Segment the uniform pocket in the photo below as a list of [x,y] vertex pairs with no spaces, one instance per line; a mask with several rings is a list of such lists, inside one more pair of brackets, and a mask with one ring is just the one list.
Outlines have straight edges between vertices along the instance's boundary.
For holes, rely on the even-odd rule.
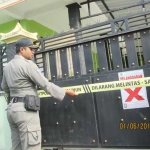
[[41,130],[36,130],[38,131],[28,131],[28,144],[31,145],[36,145],[41,143]]
[[36,145],[41,143],[41,129],[39,121],[36,119],[31,119],[29,123],[27,125],[28,143],[30,145]]

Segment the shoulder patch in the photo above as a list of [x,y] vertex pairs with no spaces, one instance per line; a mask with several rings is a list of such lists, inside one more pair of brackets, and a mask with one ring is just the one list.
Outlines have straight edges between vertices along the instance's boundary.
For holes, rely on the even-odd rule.
[[38,68],[36,68],[36,72],[41,73],[41,70]]
[[33,68],[36,69],[38,68],[37,65],[33,64]]

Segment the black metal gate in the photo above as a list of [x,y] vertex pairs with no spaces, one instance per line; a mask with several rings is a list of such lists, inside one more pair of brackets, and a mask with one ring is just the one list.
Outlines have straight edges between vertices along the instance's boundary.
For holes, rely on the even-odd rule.
[[[46,146],[52,145],[53,146],[73,146],[78,147],[82,145],[83,146],[94,147],[98,145],[98,137],[96,120],[95,113],[95,107],[94,102],[93,95],[89,93],[90,94],[86,94],[78,95],[80,96],[74,98],[68,97],[66,96],[64,100],[62,101],[61,102],[53,98],[43,98],[41,107],[40,116],[41,120],[43,145]],[[87,79],[91,84],[91,78],[89,77],[83,77],[85,78],[80,78],[75,80],[73,79],[68,79],[68,80],[53,82],[61,87],[66,86],[71,86],[75,85],[84,84]]]
[[[150,146],[149,139],[150,135],[149,120],[150,120],[149,116],[150,108],[128,109],[123,109],[120,90],[115,90],[117,91],[108,91],[97,93],[95,95],[96,104],[98,113],[98,117],[100,134],[101,143],[103,147],[111,146],[116,147],[148,147]],[[95,83],[99,82],[99,81],[97,81],[98,78],[101,82],[116,81],[118,80],[118,73],[109,73],[111,74],[99,75],[94,77],[94,81]],[[148,68],[143,68],[145,77],[146,77],[150,76],[150,69]],[[150,89],[148,86],[147,90],[147,94],[149,101],[150,99]]]
[[[148,22],[141,23],[140,21],[150,17],[150,11],[146,11],[138,14],[112,20],[103,23],[99,23],[78,29],[59,34],[52,37],[41,39],[35,42],[41,46],[35,53],[35,61],[46,77],[52,82],[62,87],[69,86],[90,84],[91,83],[99,83],[111,81],[118,81],[118,72],[123,72],[133,70],[143,69],[145,78],[150,75],[150,26]],[[149,147],[150,145],[149,141],[150,137],[150,119],[149,115],[150,111],[150,107],[139,109],[129,109],[127,110],[123,109],[120,90],[108,91],[97,93],[89,93],[89,89],[85,86],[85,90],[87,93],[82,94],[75,98],[67,97],[61,102],[60,102],[53,98],[41,98],[41,108],[40,115],[42,130],[42,146],[59,146],[82,147]],[[9,55],[12,50],[12,45],[6,45],[7,58],[9,62],[12,58],[12,53],[9,58]],[[120,26],[121,30],[116,30],[115,26],[121,23],[124,24],[124,29]],[[137,129],[133,128],[133,124],[141,124],[142,127]],[[150,88],[147,86],[147,94],[150,104]],[[4,57],[1,50],[1,71],[3,66],[2,67]],[[128,125],[128,128],[123,127]]]
[[[43,72],[49,79],[62,87],[76,85],[82,85],[92,83],[98,83],[112,81],[118,81],[118,72],[121,72],[133,70],[143,69],[145,77],[149,76],[150,54],[150,34],[148,25],[143,24],[143,27],[138,24],[135,26],[129,26],[131,21],[145,15],[148,16],[150,12],[144,12],[144,13],[114,20],[71,31],[60,35],[37,41],[41,45],[41,49],[36,52],[35,59],[38,65],[44,70]],[[120,90],[116,90],[114,91],[107,91],[94,94],[88,93],[80,95],[74,99],[67,97],[61,104],[52,98],[44,98],[42,104],[42,109],[40,114],[41,118],[41,123],[43,130],[43,145],[46,146],[97,147],[150,147],[149,140],[150,136],[149,125],[149,116],[150,108],[124,110],[122,105],[121,94]],[[126,29],[122,31],[116,32],[115,27],[116,22],[122,22],[126,23]],[[102,30],[106,30],[110,30],[105,35],[99,36]],[[137,124],[141,124],[143,127],[136,129],[131,126]],[[147,89],[148,98],[149,100],[149,86]],[[126,128],[123,127],[128,125],[132,127]],[[48,71],[47,68],[51,68]]]

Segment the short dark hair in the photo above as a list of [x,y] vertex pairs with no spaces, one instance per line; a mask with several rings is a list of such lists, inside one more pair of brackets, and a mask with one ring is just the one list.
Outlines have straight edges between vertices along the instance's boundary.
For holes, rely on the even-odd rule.
[[20,51],[20,47],[17,46],[16,49],[16,53],[17,55]]

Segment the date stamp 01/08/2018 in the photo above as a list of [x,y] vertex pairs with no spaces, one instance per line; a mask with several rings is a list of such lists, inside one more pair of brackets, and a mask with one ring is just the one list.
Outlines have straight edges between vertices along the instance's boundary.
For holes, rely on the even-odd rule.
[[127,123],[121,122],[119,125],[119,129],[122,130],[127,130],[125,129],[134,130],[138,130],[136,129],[141,130],[143,130],[150,129],[150,123],[143,123],[145,122],[141,123],[133,123],[135,122],[131,123]]

